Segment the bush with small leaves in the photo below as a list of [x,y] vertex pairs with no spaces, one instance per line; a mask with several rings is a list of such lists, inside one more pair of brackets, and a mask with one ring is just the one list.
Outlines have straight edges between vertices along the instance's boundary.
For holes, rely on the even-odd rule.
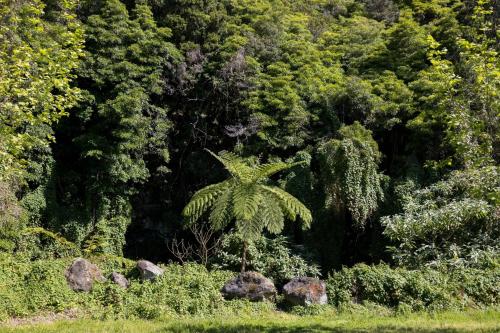
[[[256,271],[273,280],[276,285],[281,286],[294,277],[305,276],[319,277],[320,273],[319,267],[310,263],[302,256],[296,253],[293,253],[286,238],[282,236],[279,236],[274,239],[263,237],[251,242],[248,247],[248,269]],[[242,248],[241,236],[233,233],[225,236],[222,241],[220,249],[213,260],[213,267],[221,269],[238,270]]]
[[355,304],[362,304],[369,302],[397,309],[406,312],[410,309],[414,311],[431,310],[459,309],[469,306],[487,306],[500,304],[500,272],[496,269],[487,269],[483,270],[462,268],[451,271],[441,271],[433,269],[409,270],[402,268],[392,268],[385,264],[371,266],[360,264],[350,268],[344,268],[340,271],[334,273],[327,279],[327,291],[330,303],[335,306],[341,308]]

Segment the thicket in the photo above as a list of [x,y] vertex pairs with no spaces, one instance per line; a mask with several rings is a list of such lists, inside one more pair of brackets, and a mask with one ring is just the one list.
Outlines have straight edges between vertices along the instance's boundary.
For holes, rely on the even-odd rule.
[[[44,313],[69,311],[73,315],[84,316],[98,319],[113,318],[136,318],[151,319],[161,317],[190,315],[199,316],[215,315],[262,314],[276,309],[276,304],[268,302],[254,303],[243,300],[224,301],[219,291],[226,281],[234,276],[233,272],[215,269],[209,271],[202,265],[190,263],[185,265],[171,264],[164,266],[166,272],[154,282],[149,281],[141,282],[133,261],[118,257],[96,256],[91,258],[102,270],[107,278],[112,271],[122,272],[131,282],[129,289],[123,289],[110,281],[95,283],[92,291],[88,293],[78,293],[70,289],[64,277],[64,271],[71,262],[72,258],[32,260],[26,258],[1,255],[0,260],[0,321],[12,317],[22,317]],[[480,307],[499,304],[500,298],[500,274],[498,270],[458,269],[450,273],[432,269],[419,270],[393,269],[386,265],[369,266],[359,265],[333,273],[326,281],[329,303],[340,312],[361,306],[370,308],[374,303],[389,312],[433,311]],[[291,310],[297,313],[306,314],[321,310],[313,308],[309,311]]]
[[[230,307],[224,302],[219,289],[234,273],[226,271],[208,271],[204,266],[193,264],[182,265],[174,264],[165,266],[165,274],[155,282],[139,282],[139,276],[132,261],[116,257],[95,257],[91,259],[102,269],[107,278],[112,271],[122,272],[132,281],[130,287],[125,290],[110,281],[95,284],[91,293],[76,293],[68,287],[64,274],[72,259],[48,259],[32,261],[17,257],[2,256],[0,272],[0,318],[5,319],[16,316],[27,316],[47,312],[55,312],[72,311],[81,316],[90,316],[98,319],[111,318],[140,318],[151,319],[161,316],[190,314],[194,315],[211,314],[223,311],[229,312],[245,308],[258,308],[260,305],[245,305],[245,302],[236,302]],[[262,309],[269,305],[261,305]]]
[[[306,255],[303,248],[292,251],[288,241],[285,237],[280,236],[275,238],[260,237],[249,244],[247,256],[247,270],[260,272],[265,276],[271,279],[278,287],[282,286],[294,277],[301,276],[312,276],[319,277],[321,274],[319,267],[312,262],[312,258],[304,259]],[[216,269],[222,269],[232,271],[237,271],[240,265],[243,243],[241,239],[241,235],[233,233],[224,236],[217,251],[213,256],[210,267]]]
[[438,311],[446,309],[462,309],[468,307],[480,307],[498,304],[500,300],[500,272],[497,267],[488,269],[482,269],[462,268],[451,271],[441,271],[434,269],[424,269],[412,270],[401,268],[392,268],[384,264],[370,266],[363,264],[359,264],[351,268],[344,268],[328,277],[327,283],[329,302],[338,307],[347,307],[353,303],[358,304],[374,303],[381,306],[391,307],[403,313],[413,311]]
[[443,266],[450,266],[495,267],[498,262],[500,231],[499,215],[500,199],[500,188],[498,167],[492,166],[478,169],[452,172],[447,178],[423,189],[415,189],[415,183],[411,181],[398,185],[398,190],[403,213],[382,218],[382,223],[385,227],[384,233],[398,245],[391,248],[396,264],[417,268],[423,264],[436,267]]

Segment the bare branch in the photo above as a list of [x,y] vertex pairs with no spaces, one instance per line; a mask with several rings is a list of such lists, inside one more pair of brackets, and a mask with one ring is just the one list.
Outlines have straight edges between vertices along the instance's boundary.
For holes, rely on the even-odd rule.
[[185,242],[184,239],[178,240],[175,236],[171,241],[167,241],[167,247],[170,252],[183,264],[193,257],[194,250],[192,245]]

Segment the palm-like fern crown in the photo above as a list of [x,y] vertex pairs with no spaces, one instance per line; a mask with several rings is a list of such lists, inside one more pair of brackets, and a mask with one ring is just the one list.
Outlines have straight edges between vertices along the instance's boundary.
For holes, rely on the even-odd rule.
[[196,192],[183,211],[183,216],[187,218],[190,223],[194,223],[206,212],[210,209],[209,222],[217,229],[221,229],[228,225],[231,221],[236,220],[236,227],[244,237],[250,239],[258,237],[264,228],[273,233],[279,233],[283,229],[285,217],[294,221],[299,215],[305,228],[309,227],[312,220],[311,212],[295,197],[278,187],[267,185],[269,177],[274,174],[302,163],[289,163],[281,162],[261,164],[255,167],[249,166],[241,157],[229,152],[222,152],[218,155],[208,152],[222,163],[231,175],[229,179],[220,183],[210,185]]

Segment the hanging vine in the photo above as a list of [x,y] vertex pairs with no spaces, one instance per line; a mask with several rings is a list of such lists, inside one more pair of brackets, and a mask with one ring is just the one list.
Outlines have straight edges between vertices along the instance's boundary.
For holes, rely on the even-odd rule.
[[326,196],[326,206],[340,213],[345,209],[349,212],[356,227],[363,228],[367,219],[374,213],[378,206],[379,201],[383,199],[383,191],[381,185],[383,175],[378,172],[378,164],[380,160],[380,155],[377,144],[373,139],[370,132],[357,122],[351,125],[342,127],[338,132],[339,138],[328,141],[319,148],[321,159],[321,172],[324,183],[324,188]]

